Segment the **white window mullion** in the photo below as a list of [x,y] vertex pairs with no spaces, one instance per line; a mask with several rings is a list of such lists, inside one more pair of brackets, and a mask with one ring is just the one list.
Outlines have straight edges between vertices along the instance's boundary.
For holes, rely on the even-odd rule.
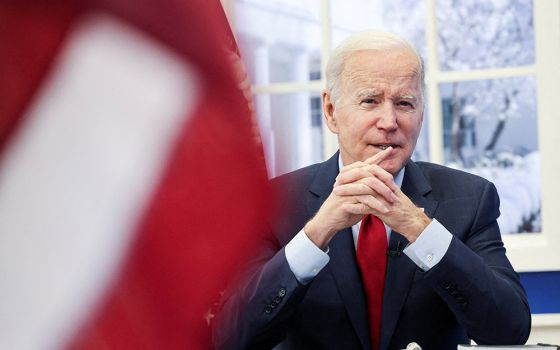
[[436,4],[436,0],[426,0],[426,34],[427,52],[426,78],[427,96],[426,101],[428,106],[429,116],[429,137],[429,145],[430,161],[439,164],[443,164],[443,123],[441,103],[437,78],[440,74],[439,67],[437,46],[438,34],[437,36]]
[[457,82],[478,80],[482,80],[506,78],[529,76],[534,76],[537,70],[535,65],[528,65],[530,66],[511,67],[479,70],[459,71],[448,71],[438,72],[434,75],[430,75],[439,83],[450,82]]
[[256,94],[268,93],[275,94],[289,93],[304,92],[318,92],[322,91],[324,84],[322,81],[308,81],[310,82],[294,83],[275,83],[267,85],[252,85],[252,92]]
[[[325,76],[326,64],[329,58],[331,50],[331,45],[332,31],[330,11],[331,7],[330,0],[321,0],[321,19],[322,29],[321,74],[321,87],[320,92],[326,85],[326,78]],[[323,150],[324,158],[327,159],[338,149],[338,144],[336,136],[332,134],[325,123],[323,123],[322,133],[323,137]]]
[[555,219],[558,215],[559,210],[558,199],[560,195],[560,184],[557,179],[560,171],[560,159],[558,155],[558,139],[557,134],[560,127],[557,104],[557,88],[560,75],[560,1],[534,0],[534,13],[537,89],[537,107],[539,138],[539,150],[541,158],[542,216],[542,231],[540,235],[530,234],[524,234],[503,237],[508,251],[508,256],[517,271],[537,271],[556,270],[560,264],[560,256],[557,251],[560,246],[560,237]]
[[322,38],[321,55],[321,81],[324,82],[325,80],[325,76],[326,64],[331,52],[331,35],[330,0],[321,0],[321,34]]

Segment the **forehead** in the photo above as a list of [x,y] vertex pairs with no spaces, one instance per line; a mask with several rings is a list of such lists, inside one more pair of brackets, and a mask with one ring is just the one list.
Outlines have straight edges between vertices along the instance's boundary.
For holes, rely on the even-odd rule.
[[406,90],[419,90],[420,86],[419,71],[419,64],[416,55],[409,50],[398,48],[386,50],[367,50],[355,51],[351,53],[346,57],[343,71],[342,72],[342,82],[345,89],[373,88],[390,87],[391,89]]

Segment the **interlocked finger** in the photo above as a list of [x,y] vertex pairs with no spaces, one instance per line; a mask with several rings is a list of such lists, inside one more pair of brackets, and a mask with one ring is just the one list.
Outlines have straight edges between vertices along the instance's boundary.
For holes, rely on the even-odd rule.
[[[362,163],[363,165],[360,167],[354,167],[351,169],[340,173],[337,177],[335,183],[335,187],[340,185],[354,182],[364,178],[373,176],[369,168],[372,166]],[[352,165],[357,164],[353,163]]]
[[369,158],[364,161],[365,163],[370,164],[379,164],[392,153],[393,149],[392,147],[388,147],[387,149],[381,151]]
[[365,162],[358,161],[356,162],[355,162],[343,167],[340,171],[341,174],[354,169],[367,166],[369,164]]
[[381,198],[365,195],[360,196],[356,196],[356,200],[360,203],[365,205],[370,208],[369,214],[370,212],[376,215],[381,214],[385,214],[389,211],[388,207],[388,203]]
[[377,197],[381,197],[387,202],[391,203],[395,201],[397,197],[389,187],[384,183],[375,177],[367,177],[355,182],[334,187],[333,193],[338,196],[348,196],[371,195]]
[[358,215],[363,215],[370,214],[372,210],[369,206],[360,202],[356,202],[358,203],[344,203],[342,207],[345,211],[351,214]]
[[394,179],[392,175],[384,169],[378,165],[373,164],[375,165],[369,165],[367,168],[371,175],[381,181],[394,192],[398,189],[398,186],[394,183]]

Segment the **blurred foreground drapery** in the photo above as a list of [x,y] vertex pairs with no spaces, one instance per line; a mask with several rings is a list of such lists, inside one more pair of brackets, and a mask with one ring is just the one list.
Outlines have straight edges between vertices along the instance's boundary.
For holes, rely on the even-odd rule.
[[75,349],[129,348],[134,349],[196,349],[209,347],[211,309],[239,257],[252,248],[251,236],[267,212],[266,171],[257,129],[238,80],[231,54],[237,50],[218,0],[168,1],[153,0],[11,1],[0,3],[0,239],[0,347],[24,349],[70,348]]

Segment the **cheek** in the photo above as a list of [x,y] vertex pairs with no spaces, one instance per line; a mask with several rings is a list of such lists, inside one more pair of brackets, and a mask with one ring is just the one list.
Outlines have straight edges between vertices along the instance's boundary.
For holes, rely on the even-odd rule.
[[411,144],[414,144],[418,136],[419,136],[422,124],[421,120],[416,119],[414,120],[409,120],[401,124],[401,131],[402,129],[404,135],[409,139]]
[[342,137],[346,140],[353,142],[359,142],[364,136],[367,131],[367,127],[360,124],[356,118],[352,122],[348,122],[340,126],[340,133]]
[[374,132],[375,126],[371,124],[367,116],[357,116],[353,121],[350,126],[351,134],[352,132],[353,137],[359,140],[365,139],[368,134]]

